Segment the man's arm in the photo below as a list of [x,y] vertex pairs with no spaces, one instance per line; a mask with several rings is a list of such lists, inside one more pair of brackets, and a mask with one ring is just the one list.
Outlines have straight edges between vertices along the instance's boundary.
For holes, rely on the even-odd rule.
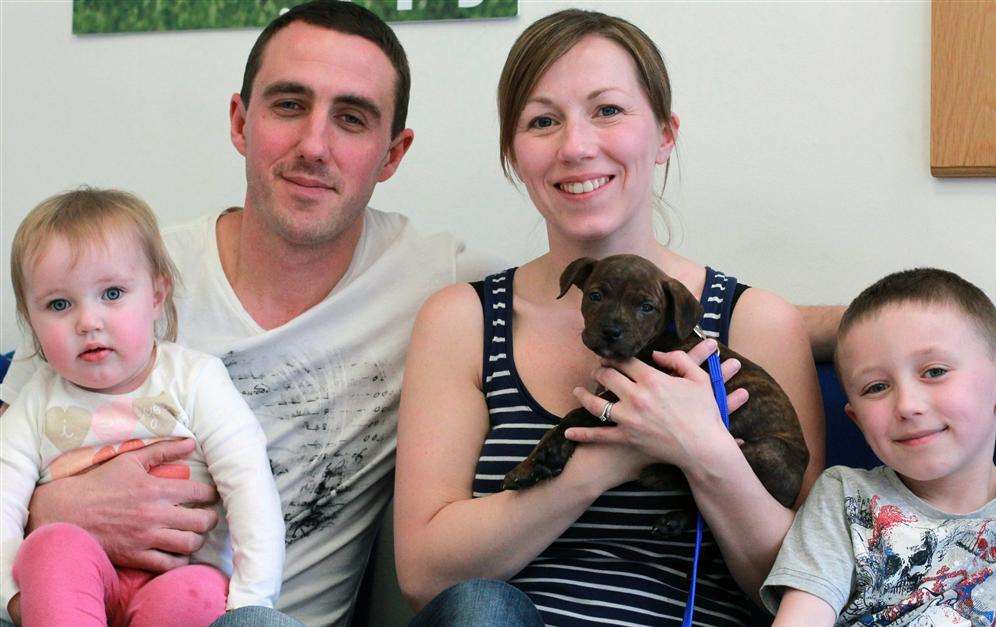
[[96,537],[115,565],[160,572],[188,563],[190,554],[203,544],[203,535],[217,524],[217,514],[212,508],[191,508],[184,505],[213,503],[218,496],[213,488],[195,481],[155,477],[155,467],[186,457],[196,446],[192,439],[160,442],[116,457],[86,473],[56,480],[36,488],[30,502],[27,531],[55,522],[69,522],[85,529]]
[[832,360],[836,341],[836,333],[845,308],[841,305],[827,305],[825,306],[797,306],[803,317],[803,323],[809,338],[815,362],[826,362]]
[[824,600],[810,593],[790,588],[784,593],[772,627],[795,627],[803,624],[809,627],[832,627],[836,619],[836,614],[832,607]]

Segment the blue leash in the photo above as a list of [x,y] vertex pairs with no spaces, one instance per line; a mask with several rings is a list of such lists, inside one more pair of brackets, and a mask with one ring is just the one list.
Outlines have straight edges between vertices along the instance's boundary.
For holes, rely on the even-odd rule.
[[[703,520],[700,512],[696,514],[696,534],[689,593],[682,623],[682,627],[692,627],[696,590],[697,577],[703,532]],[[710,355],[707,361],[709,373],[713,391],[724,425],[729,429],[729,416],[726,392],[720,366],[719,355],[718,351]],[[695,331],[701,337],[706,338],[696,326]]]

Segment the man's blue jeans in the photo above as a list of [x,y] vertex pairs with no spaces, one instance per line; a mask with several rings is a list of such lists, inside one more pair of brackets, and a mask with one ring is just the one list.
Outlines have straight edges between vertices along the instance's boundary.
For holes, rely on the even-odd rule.
[[214,621],[210,627],[305,627],[302,623],[274,609],[260,606],[245,606],[226,613]]
[[456,584],[440,593],[413,618],[407,627],[540,627],[544,624],[535,606],[526,594],[506,582],[480,579],[476,579]]

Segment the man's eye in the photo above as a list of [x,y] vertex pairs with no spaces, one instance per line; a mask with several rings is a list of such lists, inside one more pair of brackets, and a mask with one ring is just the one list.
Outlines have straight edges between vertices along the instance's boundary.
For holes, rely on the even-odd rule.
[[939,378],[945,375],[949,371],[943,367],[938,366],[936,367],[931,367],[924,371],[923,375],[925,378],[932,379]]
[[279,101],[274,103],[274,107],[281,110],[290,111],[296,111],[302,108],[299,102],[293,101]]
[[104,299],[112,301],[117,300],[123,296],[123,290],[119,288],[115,287],[111,287],[104,291]]
[[640,304],[640,311],[643,313],[652,313],[655,309],[654,305],[650,301],[646,301]]
[[363,119],[355,115],[349,114],[343,114],[341,117],[342,121],[351,126],[364,126],[365,124]]
[[70,302],[66,299],[54,299],[47,304],[47,308],[53,311],[59,312],[64,311],[70,307]]
[[592,291],[587,294],[590,301],[598,302],[602,300],[602,294],[597,291]]

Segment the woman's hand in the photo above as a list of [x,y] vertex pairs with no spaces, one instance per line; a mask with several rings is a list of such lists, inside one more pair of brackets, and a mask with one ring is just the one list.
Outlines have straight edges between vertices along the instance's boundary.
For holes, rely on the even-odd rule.
[[[680,351],[653,354],[654,361],[673,375],[634,359],[613,363],[606,363],[594,373],[596,380],[621,399],[612,407],[611,416],[617,426],[613,428],[573,428],[566,431],[568,439],[585,443],[625,444],[633,451],[640,451],[648,463],[659,462],[669,463],[684,468],[693,463],[703,449],[719,438],[729,437],[720,417],[708,374],[699,367],[717,348],[715,340],[704,340],[687,353]],[[606,401],[579,387],[575,393],[582,405],[595,416],[601,414]],[[728,407],[732,413],[747,401],[747,390],[738,389],[728,394]],[[731,358],[721,365],[724,382],[740,370],[740,362]]]

